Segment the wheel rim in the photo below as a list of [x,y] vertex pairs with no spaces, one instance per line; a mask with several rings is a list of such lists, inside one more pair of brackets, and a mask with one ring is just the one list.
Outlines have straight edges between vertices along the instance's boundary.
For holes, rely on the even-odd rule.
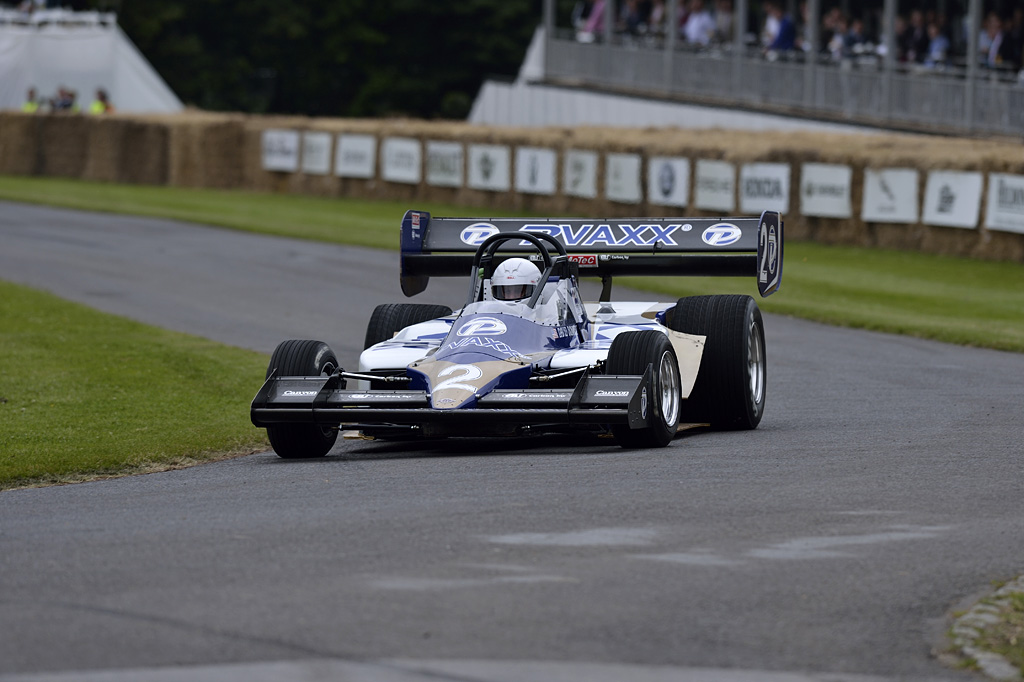
[[662,355],[659,365],[659,383],[662,417],[666,425],[671,426],[677,422],[680,405],[680,390],[678,373],[673,355],[666,350]]
[[748,370],[752,403],[755,407],[761,404],[764,395],[765,381],[765,362],[763,341],[758,324],[752,319],[748,333]]

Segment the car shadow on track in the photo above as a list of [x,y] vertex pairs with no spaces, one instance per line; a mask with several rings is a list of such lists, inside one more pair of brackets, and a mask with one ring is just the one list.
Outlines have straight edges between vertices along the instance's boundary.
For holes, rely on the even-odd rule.
[[[338,443],[326,457],[314,460],[329,463],[447,457],[494,457],[512,454],[519,456],[552,456],[567,455],[576,456],[620,454],[652,451],[621,449],[612,437],[577,433],[573,434],[548,434],[520,437],[489,438],[479,437],[464,437],[397,440],[383,440],[339,439]],[[684,440],[707,429],[695,428],[679,433],[665,452],[666,456]],[[292,461],[310,462],[312,459],[288,460],[274,457],[262,460],[266,464],[286,464]],[[654,448],[660,452],[664,448]]]

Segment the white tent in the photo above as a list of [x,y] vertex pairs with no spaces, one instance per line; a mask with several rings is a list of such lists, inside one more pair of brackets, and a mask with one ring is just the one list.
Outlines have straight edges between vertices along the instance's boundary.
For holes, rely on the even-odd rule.
[[29,88],[35,88],[40,98],[51,98],[61,87],[77,91],[79,107],[85,112],[99,87],[105,89],[118,112],[175,112],[183,109],[182,103],[119,27],[112,13],[41,10],[29,14],[11,10],[0,10],[0,109],[20,109]]

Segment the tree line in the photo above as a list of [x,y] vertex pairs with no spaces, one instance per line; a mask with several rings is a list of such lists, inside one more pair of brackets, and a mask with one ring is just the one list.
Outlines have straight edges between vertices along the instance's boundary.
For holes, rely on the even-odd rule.
[[120,26],[185,104],[207,110],[310,115],[374,117],[404,115],[427,118],[465,118],[483,80],[490,76],[515,76],[536,26],[541,22],[542,0],[307,0],[299,3],[268,0],[106,0],[107,9],[116,9]]

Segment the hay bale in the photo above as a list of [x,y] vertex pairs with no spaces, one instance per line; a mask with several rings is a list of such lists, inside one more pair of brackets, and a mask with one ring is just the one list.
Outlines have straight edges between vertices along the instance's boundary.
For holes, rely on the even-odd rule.
[[176,186],[238,189],[244,187],[244,116],[234,114],[228,115],[216,115],[199,112],[189,112],[169,122],[167,183]]
[[123,126],[119,126],[117,121],[105,117],[88,119],[86,156],[81,178],[85,180],[100,182],[113,182],[121,179],[120,167],[122,152],[128,148],[122,138],[124,130]]
[[21,175],[29,175],[37,173],[39,149],[38,134],[41,116],[36,114],[27,114],[19,112],[0,112],[0,174]]
[[37,173],[41,175],[69,178],[83,178],[88,156],[90,127],[93,121],[83,116],[67,114],[54,114],[40,117],[39,141],[41,152]]
[[135,184],[166,185],[168,179],[170,134],[168,126],[158,122],[131,120],[117,121],[122,148],[117,178],[119,182]]

